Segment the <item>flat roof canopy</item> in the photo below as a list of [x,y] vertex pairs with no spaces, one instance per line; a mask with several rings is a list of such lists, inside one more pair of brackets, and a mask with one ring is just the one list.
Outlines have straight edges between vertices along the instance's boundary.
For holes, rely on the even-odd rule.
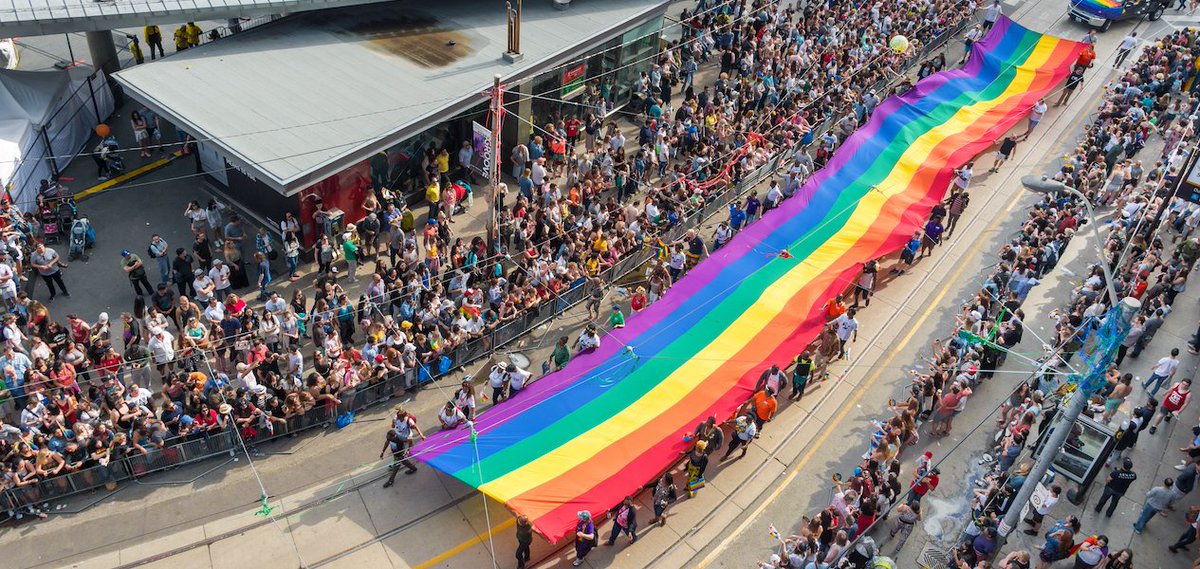
[[80,31],[102,31],[156,24],[172,24],[187,21],[208,20],[290,13],[363,4],[388,0],[0,0],[0,37],[12,37],[42,35]]
[[484,100],[496,73],[508,83],[524,80],[581,55],[625,30],[666,12],[667,0],[575,0],[567,10],[556,10],[550,0],[524,0],[520,60],[511,64],[502,58],[507,38],[504,2],[497,0],[453,0],[440,3],[404,1],[301,14],[153,62],[123,70],[114,76],[133,96],[199,138],[218,147],[233,166],[288,196]]

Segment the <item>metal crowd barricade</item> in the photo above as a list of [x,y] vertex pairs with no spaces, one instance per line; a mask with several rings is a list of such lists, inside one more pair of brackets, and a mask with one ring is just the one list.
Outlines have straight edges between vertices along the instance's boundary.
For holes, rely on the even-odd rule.
[[[236,434],[228,430],[202,439],[183,441],[102,467],[98,466],[39,482],[35,485],[10,489],[0,494],[0,507],[9,511],[101,487],[110,481],[119,482],[189,463],[240,450]],[[450,360],[447,374],[488,355],[588,299],[592,285],[585,282],[575,284],[533,310],[457,347],[444,355]],[[347,410],[357,412],[386,401],[403,390],[418,387],[421,375],[412,369],[377,384],[359,386],[343,394],[341,406],[319,404],[301,416],[289,419],[283,428],[278,428],[269,436],[260,433],[254,443],[271,440],[312,428],[328,425]],[[731,201],[740,200],[758,184],[772,176],[786,158],[786,151],[776,153],[770,160],[745,176],[739,184],[724,185],[708,197],[703,207],[686,215],[662,237],[664,243],[679,240],[687,230],[701,227],[707,220],[725,211]],[[632,252],[602,273],[605,281],[614,283],[653,260],[658,252],[653,247]],[[921,48],[919,55],[908,59],[902,67],[904,73],[970,26],[969,22],[945,32]],[[814,139],[835,125],[837,117],[829,116],[813,128]],[[444,375],[434,365],[425,381],[431,381]],[[886,80],[878,88],[887,89]]]
[[[239,451],[237,435],[229,430],[201,439],[183,441],[102,467],[97,467],[43,481],[36,485],[11,489],[3,493],[0,505],[10,510],[97,488],[110,481],[119,482],[226,453]],[[586,300],[595,286],[583,280],[532,310],[478,338],[467,342],[443,355],[449,359],[448,373],[488,355]],[[343,394],[341,406],[319,404],[301,416],[289,419],[285,425],[269,436],[260,433],[253,442],[263,442],[328,424],[347,411],[357,412],[387,400],[400,391],[418,386],[417,370],[407,370],[401,375],[373,385],[359,386]],[[740,184],[724,186],[710,197],[703,207],[685,216],[662,236],[664,243],[681,239],[687,230],[699,227],[708,219],[724,211],[731,200],[740,200],[747,192],[772,175],[777,168],[781,157],[777,156],[746,175]],[[631,253],[600,274],[606,282],[612,283],[637,270],[655,257],[658,252],[653,248],[645,248]],[[436,365],[428,370],[428,382],[443,376]]]

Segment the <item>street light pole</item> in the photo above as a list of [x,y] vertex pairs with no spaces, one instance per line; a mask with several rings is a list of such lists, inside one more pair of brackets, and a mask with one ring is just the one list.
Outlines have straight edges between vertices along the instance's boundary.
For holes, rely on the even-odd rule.
[[486,242],[488,247],[489,255],[497,255],[499,251],[498,221],[499,215],[499,199],[498,186],[500,182],[500,143],[504,108],[503,97],[503,91],[501,83],[502,76],[498,73],[494,75],[490,101],[491,121],[489,125],[491,129],[488,152],[491,153],[490,160],[490,167],[487,173],[491,198],[488,203],[489,213]]
[[[1087,406],[1091,395],[1104,383],[1107,370],[1114,358],[1118,347],[1127,334],[1134,316],[1141,308],[1141,304],[1136,298],[1128,297],[1123,299],[1110,310],[1096,333],[1098,338],[1090,355],[1090,367],[1081,375],[1076,376],[1076,385],[1069,404],[1063,414],[1063,421],[1048,435],[1041,454],[1018,492],[1000,524],[998,533],[1000,538],[998,552],[1012,530],[1017,527],[1022,510],[1062,449],[1075,423]],[[1089,214],[1108,285],[1108,291],[1114,300],[1117,298],[1110,270],[1103,254],[1103,244],[1095,224],[1094,211],[1089,201],[1080,192],[1061,183],[1044,177],[1027,176],[1022,179],[1022,184],[1029,190],[1040,193],[1050,193],[1064,191],[1081,198]]]
[[1079,198],[1084,205],[1088,215],[1088,222],[1092,229],[1093,235],[1096,240],[1096,247],[1099,254],[1099,259],[1104,273],[1109,301],[1115,305],[1119,298],[1109,264],[1104,251],[1104,241],[1100,233],[1093,206],[1090,201],[1083,193],[1072,187],[1045,176],[1025,176],[1020,180],[1023,186],[1034,193],[1049,194],[1060,192],[1064,192]]
[[1116,318],[1115,333],[1095,344],[1097,352],[1093,357],[1093,364],[1083,375],[1078,377],[1069,405],[1063,413],[1063,421],[1048,436],[1040,456],[1030,471],[999,526],[1000,546],[1017,525],[1024,505],[1029,501],[1037,486],[1062,450],[1074,424],[1087,406],[1091,395],[1103,384],[1107,370],[1115,355],[1116,349],[1127,334],[1134,315],[1140,310],[1141,304],[1136,298],[1126,297],[1105,318]]

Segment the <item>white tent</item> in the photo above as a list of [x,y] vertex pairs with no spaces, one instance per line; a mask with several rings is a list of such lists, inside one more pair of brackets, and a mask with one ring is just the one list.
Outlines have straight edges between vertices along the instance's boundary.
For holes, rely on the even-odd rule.
[[113,112],[113,98],[103,73],[99,72],[89,82],[86,77],[72,78],[68,71],[20,71],[0,69],[0,183],[7,189],[12,200],[24,210],[33,202],[40,179],[51,179],[55,167],[61,171],[89,140],[95,127]]

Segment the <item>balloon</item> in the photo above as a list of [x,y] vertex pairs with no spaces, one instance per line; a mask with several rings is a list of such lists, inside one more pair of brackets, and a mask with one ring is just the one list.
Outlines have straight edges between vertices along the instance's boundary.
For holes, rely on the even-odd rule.
[[894,51],[898,53],[903,53],[907,51],[909,47],[909,39],[902,35],[896,35],[889,41],[889,47]]
[[108,137],[111,133],[111,128],[106,124],[101,123],[95,127],[95,131],[98,136],[102,138]]

